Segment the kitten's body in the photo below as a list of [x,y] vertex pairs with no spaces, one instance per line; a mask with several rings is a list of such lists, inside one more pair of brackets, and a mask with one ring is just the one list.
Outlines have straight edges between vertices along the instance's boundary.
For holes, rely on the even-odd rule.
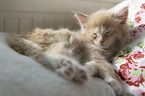
[[[55,71],[67,79],[74,80],[81,82],[82,82],[88,79],[89,75],[98,75],[102,78],[108,83],[110,84],[115,91],[117,95],[119,95],[123,94],[123,88],[111,66],[105,59],[110,59],[119,49],[120,51],[120,47],[118,46],[120,41],[117,40],[119,40],[123,37],[125,30],[124,32],[124,27],[117,27],[118,23],[114,24],[113,25],[114,22],[110,23],[110,21],[101,20],[101,16],[99,20],[95,18],[94,17],[99,14],[97,13],[91,15],[87,22],[87,26],[85,26],[83,32],[73,32],[69,30],[65,29],[61,29],[56,31],[48,29],[45,30],[37,29],[32,33],[28,34],[23,38],[18,36],[8,36],[7,39],[8,44],[15,50],[18,52],[27,56],[29,56],[46,67]],[[102,46],[98,44],[97,39],[98,38],[94,38],[91,32],[98,29],[102,32],[105,28],[99,26],[105,26],[106,22],[108,22],[111,27],[115,29],[115,32],[119,32],[111,35],[110,36],[112,36],[113,40],[110,40],[109,44],[105,43],[104,42],[105,46],[102,47]],[[102,18],[111,19],[110,15]],[[118,48],[114,48],[117,44]],[[98,13],[102,15],[105,11],[102,13]],[[109,37],[106,41],[108,40],[109,42]],[[81,66],[81,65],[85,65],[86,66]],[[114,38],[114,36],[118,36]]]

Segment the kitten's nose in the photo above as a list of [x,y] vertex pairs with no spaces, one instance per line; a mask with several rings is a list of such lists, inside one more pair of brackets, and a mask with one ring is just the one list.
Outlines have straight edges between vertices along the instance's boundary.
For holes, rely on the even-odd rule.
[[104,42],[103,40],[102,40],[99,41],[102,46]]

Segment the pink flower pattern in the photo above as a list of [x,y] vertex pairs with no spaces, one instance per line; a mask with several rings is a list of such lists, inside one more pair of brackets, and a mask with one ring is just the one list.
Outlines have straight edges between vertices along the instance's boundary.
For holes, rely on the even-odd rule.
[[[123,49],[121,52],[120,50],[121,55],[120,55],[115,58],[115,62],[118,60],[123,60],[121,59],[125,60],[120,63],[116,64],[115,64],[118,69],[118,74],[120,78],[124,81],[129,88],[129,89],[128,93],[132,95],[130,96],[145,96],[145,62],[145,37],[144,39],[145,35],[145,1],[143,0],[135,0],[130,4],[129,9],[128,25],[132,26],[132,30],[130,32],[129,37],[127,37],[125,43],[128,43],[128,46],[131,50],[131,52],[129,52],[126,54],[123,53]],[[132,42],[132,41],[136,41],[137,42]]]

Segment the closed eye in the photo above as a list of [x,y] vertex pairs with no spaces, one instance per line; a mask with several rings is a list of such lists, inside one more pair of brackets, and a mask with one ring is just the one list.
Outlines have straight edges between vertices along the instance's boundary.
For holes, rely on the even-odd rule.
[[95,36],[97,36],[97,34],[95,33],[92,34]]
[[112,33],[112,31],[107,31],[104,36],[106,36]]
[[96,39],[97,38],[97,34],[95,33],[93,33],[93,39]]

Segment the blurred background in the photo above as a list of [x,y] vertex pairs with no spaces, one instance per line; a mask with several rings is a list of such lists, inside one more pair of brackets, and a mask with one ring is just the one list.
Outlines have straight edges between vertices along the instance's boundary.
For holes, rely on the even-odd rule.
[[122,1],[123,0],[0,0],[0,32],[15,32],[19,33],[20,32],[26,32],[31,31],[37,27],[42,28],[52,28],[57,29],[61,27],[68,28],[72,30],[80,28],[79,27],[77,20],[74,17],[71,11],[76,11],[84,13],[89,14],[96,11],[100,9],[107,9],[112,7]]

